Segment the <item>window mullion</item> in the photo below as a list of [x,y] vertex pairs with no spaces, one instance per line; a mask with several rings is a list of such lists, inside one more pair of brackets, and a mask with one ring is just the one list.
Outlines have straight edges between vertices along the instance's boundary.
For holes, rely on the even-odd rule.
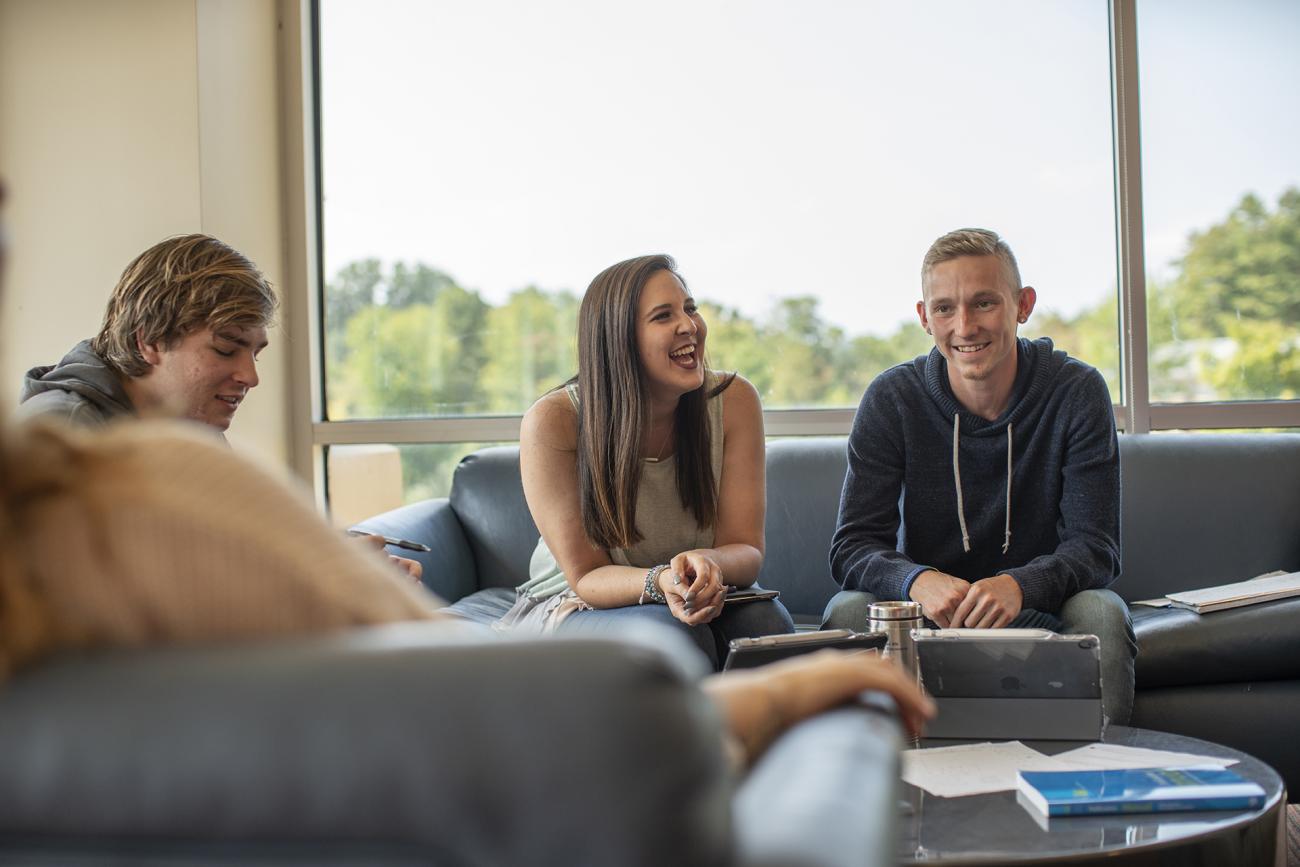
[[1110,0],[1112,101],[1117,225],[1117,249],[1122,390],[1121,404],[1125,411],[1125,430],[1130,433],[1145,433],[1150,431],[1150,414],[1146,294],[1144,253],[1138,67],[1136,21],[1136,0]]

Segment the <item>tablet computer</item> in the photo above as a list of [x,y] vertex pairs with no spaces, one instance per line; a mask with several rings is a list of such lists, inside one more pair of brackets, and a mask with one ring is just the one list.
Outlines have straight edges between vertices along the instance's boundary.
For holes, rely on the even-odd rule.
[[923,687],[935,701],[939,715],[925,727],[927,738],[1027,739],[1099,740],[1103,729],[1099,641],[1094,635],[1062,635],[1038,629],[919,629],[913,631]]
[[823,649],[862,650],[879,650],[885,646],[888,637],[883,633],[861,633],[846,629],[837,629],[748,638],[734,639],[729,642],[729,652],[723,666],[724,670],[756,667],[790,657]]

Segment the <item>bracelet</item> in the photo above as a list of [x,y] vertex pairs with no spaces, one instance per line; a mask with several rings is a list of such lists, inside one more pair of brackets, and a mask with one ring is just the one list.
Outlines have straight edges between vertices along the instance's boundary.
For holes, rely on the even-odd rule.
[[666,598],[657,586],[656,582],[659,575],[669,567],[666,563],[652,567],[647,571],[643,590],[638,601],[638,605],[646,603],[647,598],[654,603],[666,604]]

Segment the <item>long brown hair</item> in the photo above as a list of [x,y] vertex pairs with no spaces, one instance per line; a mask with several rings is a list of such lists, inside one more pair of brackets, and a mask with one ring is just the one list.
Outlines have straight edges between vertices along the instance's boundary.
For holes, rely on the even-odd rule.
[[[636,506],[642,469],[641,454],[650,411],[637,346],[638,307],[644,286],[654,274],[665,269],[682,279],[671,256],[660,254],[628,259],[604,270],[594,278],[581,301],[578,330],[578,362],[579,418],[577,442],[577,463],[584,530],[593,543],[606,549],[625,548],[644,538],[636,526]],[[732,383],[733,373],[710,390],[707,362],[705,385],[680,397],[675,413],[677,486],[683,507],[693,513],[699,527],[712,527],[716,519],[718,493],[711,461],[711,442],[706,403]]]

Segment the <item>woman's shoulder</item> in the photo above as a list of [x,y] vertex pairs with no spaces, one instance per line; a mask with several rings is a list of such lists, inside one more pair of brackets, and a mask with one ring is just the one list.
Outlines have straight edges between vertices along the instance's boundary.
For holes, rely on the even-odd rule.
[[525,412],[521,425],[521,443],[539,442],[572,449],[576,443],[578,424],[578,414],[568,386],[544,394]]
[[706,385],[713,393],[713,399],[721,399],[724,410],[752,408],[761,408],[761,403],[756,387],[739,373],[718,371],[709,373],[713,380]]

